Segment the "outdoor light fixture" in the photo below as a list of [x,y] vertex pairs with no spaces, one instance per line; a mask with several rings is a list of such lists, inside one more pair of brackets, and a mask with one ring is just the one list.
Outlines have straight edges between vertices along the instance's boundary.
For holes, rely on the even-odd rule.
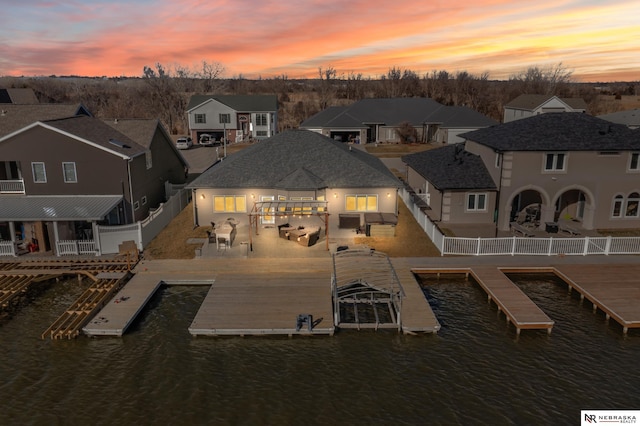
[[387,196],[388,197],[392,196],[391,195],[388,191]]
[[255,194],[252,193],[251,196],[252,199],[255,199]]
[[200,199],[205,199],[205,195],[203,194],[202,193],[200,197],[202,198]]
[[334,192],[334,198],[338,198],[338,196],[337,192]]

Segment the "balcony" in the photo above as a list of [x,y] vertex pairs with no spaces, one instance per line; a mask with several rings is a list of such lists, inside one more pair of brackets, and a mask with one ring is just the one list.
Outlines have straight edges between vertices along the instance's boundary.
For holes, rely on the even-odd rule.
[[0,194],[25,194],[25,188],[23,178],[18,180],[0,180]]

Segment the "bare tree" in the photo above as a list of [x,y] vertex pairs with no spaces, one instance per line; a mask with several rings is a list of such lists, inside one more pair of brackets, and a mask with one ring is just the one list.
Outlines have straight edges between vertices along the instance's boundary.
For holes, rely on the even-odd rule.
[[318,69],[319,79],[320,77],[320,86],[318,90],[320,110],[326,109],[329,105],[331,100],[335,98],[335,94],[336,90],[335,85],[335,81],[337,77],[337,72],[331,65],[324,69],[321,65]]
[[560,92],[567,90],[568,84],[572,82],[572,77],[573,71],[566,68],[561,62],[555,65],[544,68],[536,66],[532,66],[522,71],[511,76],[509,80],[517,85],[520,93],[533,94],[541,94],[550,95],[561,94]]

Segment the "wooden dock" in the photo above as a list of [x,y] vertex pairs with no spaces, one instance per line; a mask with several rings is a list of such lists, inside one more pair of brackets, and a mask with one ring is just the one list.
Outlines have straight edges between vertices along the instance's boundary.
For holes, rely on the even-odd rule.
[[440,330],[441,326],[437,319],[411,269],[403,259],[396,259],[392,258],[391,261],[405,294],[405,298],[402,301],[402,330],[405,334],[428,333],[435,333]]
[[[331,297],[330,274],[328,270],[326,274],[320,275],[313,273],[291,272],[287,274],[259,274],[233,273],[219,274],[202,304],[189,329],[190,333],[195,336],[250,335],[333,335],[334,331]],[[298,328],[297,318],[300,314],[311,315],[313,325],[310,332],[307,323]]]
[[504,274],[500,269],[494,266],[473,266],[468,268],[414,268],[413,272],[419,274],[463,273],[472,275],[481,288],[487,293],[489,302],[493,301],[498,306],[498,311],[504,313],[508,322],[512,323],[516,328],[517,335],[524,329],[546,329],[550,334],[554,323],[525,293],[510,280]]
[[612,318],[623,327],[623,332],[627,333],[629,328],[640,328],[640,265],[625,265],[607,264],[605,265],[563,265],[554,267],[556,275],[568,284],[569,291],[574,290],[580,293],[582,299],[586,298],[592,303],[594,313],[599,309],[604,313],[606,319]]

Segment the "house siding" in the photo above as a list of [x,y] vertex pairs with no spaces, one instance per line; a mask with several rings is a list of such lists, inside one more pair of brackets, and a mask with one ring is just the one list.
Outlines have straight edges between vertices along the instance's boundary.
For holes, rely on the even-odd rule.
[[[16,161],[20,163],[21,172],[25,182],[25,189],[26,195],[124,195],[126,200],[130,200],[127,173],[127,160],[64,135],[39,126],[36,126],[13,137],[4,141],[0,145],[0,160],[5,161]],[[64,183],[62,162],[74,162],[76,166],[77,183]],[[31,162],[44,162],[46,172],[46,183],[35,183],[31,169]]]

